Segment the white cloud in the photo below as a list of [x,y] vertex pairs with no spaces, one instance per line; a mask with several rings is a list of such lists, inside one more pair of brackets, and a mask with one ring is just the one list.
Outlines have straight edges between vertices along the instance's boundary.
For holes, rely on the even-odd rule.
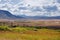
[[[7,10],[11,12],[12,14],[17,15],[23,15],[24,14],[28,16],[37,16],[35,15],[40,16],[38,15],[43,16],[60,16],[60,12],[59,14],[60,8],[60,4],[56,2],[58,1],[56,0],[12,0],[14,1],[10,0],[4,0],[2,1],[0,0],[0,8],[2,10]],[[57,12],[46,12],[46,10],[42,7],[45,6],[55,6],[53,5],[57,6],[58,9]],[[40,7],[42,11],[37,11],[39,12],[35,11],[33,11],[30,9],[36,7],[36,6]],[[21,10],[17,9],[20,7],[26,7],[27,9],[28,10],[23,10],[19,9]],[[2,3],[1,2],[5,1],[6,2]],[[11,1],[12,1],[12,2],[11,3]]]

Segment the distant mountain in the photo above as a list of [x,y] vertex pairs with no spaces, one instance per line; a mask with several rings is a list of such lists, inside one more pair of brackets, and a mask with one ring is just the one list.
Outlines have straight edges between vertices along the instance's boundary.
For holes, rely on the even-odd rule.
[[0,19],[17,19],[22,18],[24,17],[12,15],[11,13],[5,10],[0,10]]
[[25,16],[26,19],[60,19],[60,16],[55,16],[51,17],[45,16]]
[[4,10],[0,10],[0,19],[60,19],[60,16],[49,17],[47,16],[28,16],[24,15],[18,16],[13,15],[8,11]]

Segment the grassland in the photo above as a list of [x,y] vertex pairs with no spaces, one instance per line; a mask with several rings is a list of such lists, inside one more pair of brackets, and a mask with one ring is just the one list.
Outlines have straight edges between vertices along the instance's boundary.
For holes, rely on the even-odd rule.
[[0,26],[0,40],[60,40],[60,30],[47,29],[43,28],[44,29],[39,29],[26,27],[19,27],[11,28],[7,26]]
[[60,40],[60,20],[37,20],[33,21],[35,20],[31,21],[32,20],[28,21],[27,20],[25,21],[11,21],[7,20],[9,21],[5,20],[7,21],[1,20],[0,21],[0,40]]

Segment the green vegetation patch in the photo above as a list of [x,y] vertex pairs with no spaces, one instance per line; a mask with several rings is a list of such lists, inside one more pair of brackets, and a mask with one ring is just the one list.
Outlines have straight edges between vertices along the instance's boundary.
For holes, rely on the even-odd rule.
[[22,32],[30,30],[36,30],[36,28],[24,27],[14,27],[14,28],[7,26],[0,26],[0,30],[3,31],[13,31],[18,32]]

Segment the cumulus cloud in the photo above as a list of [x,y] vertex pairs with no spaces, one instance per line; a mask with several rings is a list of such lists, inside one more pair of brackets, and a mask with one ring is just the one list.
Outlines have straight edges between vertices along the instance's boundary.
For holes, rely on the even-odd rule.
[[21,15],[34,16],[60,16],[60,12],[59,14],[60,10],[60,0],[0,0],[0,10],[6,10],[11,12],[12,14],[17,15]]

